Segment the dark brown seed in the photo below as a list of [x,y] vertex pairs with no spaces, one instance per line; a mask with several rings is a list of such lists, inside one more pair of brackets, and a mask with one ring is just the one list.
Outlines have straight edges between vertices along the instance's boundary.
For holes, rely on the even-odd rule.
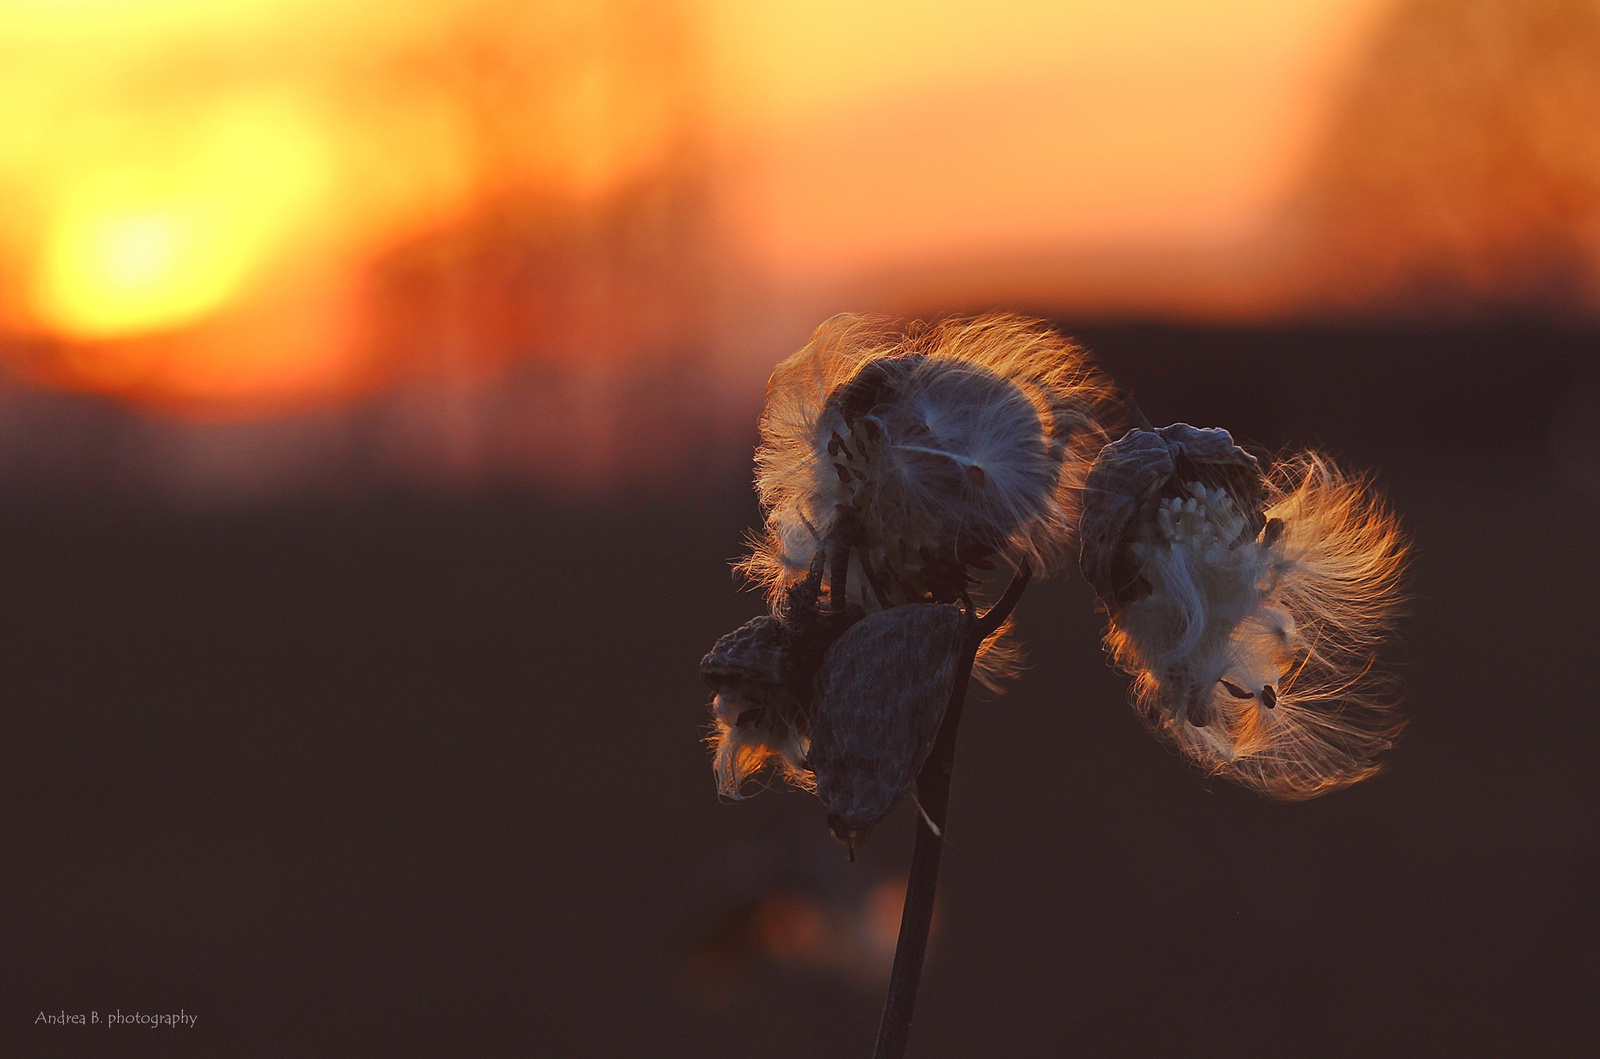
[[1253,693],[1223,678],[1220,682],[1229,693],[1236,698],[1247,699],[1254,697]]
[[1269,709],[1275,708],[1277,704],[1277,694],[1272,685],[1267,685],[1262,688],[1261,697],[1264,706]]

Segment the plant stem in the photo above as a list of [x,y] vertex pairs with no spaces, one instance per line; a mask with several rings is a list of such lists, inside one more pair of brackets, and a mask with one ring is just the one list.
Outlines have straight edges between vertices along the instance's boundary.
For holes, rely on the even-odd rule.
[[932,748],[917,778],[917,800],[926,818],[918,817],[913,855],[894,963],[874,1055],[875,1059],[902,1059],[905,1053],[930,931],[946,824],[955,744],[964,700],[976,654],[984,640],[993,635],[1010,614],[1032,575],[1026,563],[1020,566],[999,602],[977,621],[968,638],[950,699]]
[[837,613],[842,613],[847,606],[848,576],[851,549],[848,543],[848,532],[841,531],[837,533],[829,549],[828,563],[829,569],[829,598],[830,608]]

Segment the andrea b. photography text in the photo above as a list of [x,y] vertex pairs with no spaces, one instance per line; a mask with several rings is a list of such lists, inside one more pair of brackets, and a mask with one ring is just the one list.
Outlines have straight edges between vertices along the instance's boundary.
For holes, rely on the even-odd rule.
[[62,1010],[53,1013],[40,1010],[33,1021],[35,1026],[132,1026],[150,1028],[194,1028],[199,1017],[182,1009],[178,1013],[128,1012],[117,1009],[110,1012],[91,1011],[85,1012],[69,1012]]

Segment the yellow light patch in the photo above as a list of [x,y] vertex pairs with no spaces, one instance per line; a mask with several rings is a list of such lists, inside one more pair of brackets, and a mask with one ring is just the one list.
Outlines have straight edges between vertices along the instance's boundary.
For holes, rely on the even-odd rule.
[[87,172],[62,191],[34,285],[37,314],[56,332],[83,339],[104,339],[178,328],[208,315],[238,294],[304,216],[324,181],[324,149],[316,129],[285,99],[242,99],[216,109],[188,144],[168,161]]

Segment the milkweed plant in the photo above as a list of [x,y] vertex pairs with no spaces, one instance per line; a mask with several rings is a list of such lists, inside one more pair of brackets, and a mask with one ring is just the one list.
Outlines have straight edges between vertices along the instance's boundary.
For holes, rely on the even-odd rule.
[[1075,561],[1107,614],[1106,650],[1132,678],[1130,698],[1142,723],[1207,771],[1284,801],[1312,798],[1371,776],[1401,726],[1374,654],[1396,615],[1406,550],[1404,536],[1369,481],[1312,452],[1262,462],[1218,427],[1126,425],[1137,417],[1079,347],[1039,321],[1004,314],[909,324],[847,314],[830,319],[770,377],[755,476],[766,523],[737,569],[767,591],[768,611],[720,639],[700,664],[712,692],[710,742],[719,793],[738,800],[771,775],[816,795],[851,860],[870,831],[908,794],[918,806],[920,822],[877,1056],[903,1056],[932,914],[957,726],[971,679],[997,691],[1018,666],[1008,616],[1030,579],[1063,573]]

